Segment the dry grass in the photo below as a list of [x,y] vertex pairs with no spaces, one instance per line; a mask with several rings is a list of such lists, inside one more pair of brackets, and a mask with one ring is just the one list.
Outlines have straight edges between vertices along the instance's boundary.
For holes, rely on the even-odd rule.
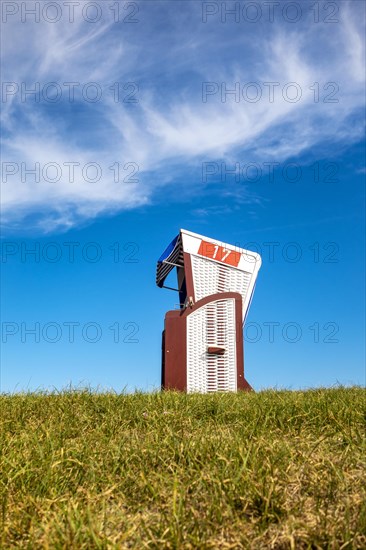
[[357,387],[302,392],[270,391],[248,394],[185,395],[171,392],[127,395],[99,394],[88,391],[68,391],[57,394],[25,394],[0,397],[2,433],[1,442],[1,478],[2,548],[64,549],[123,548],[198,548],[355,549],[366,548],[365,463],[364,433],[365,427],[365,390]]

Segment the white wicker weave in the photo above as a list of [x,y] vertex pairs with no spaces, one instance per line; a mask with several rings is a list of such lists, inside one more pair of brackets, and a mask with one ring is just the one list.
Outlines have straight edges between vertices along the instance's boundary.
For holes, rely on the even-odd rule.
[[[237,389],[236,355],[235,316],[235,299],[224,299],[211,302],[200,308],[187,317],[187,392],[236,391]],[[221,355],[209,354],[207,350],[209,346],[219,346],[225,348],[225,353]]]

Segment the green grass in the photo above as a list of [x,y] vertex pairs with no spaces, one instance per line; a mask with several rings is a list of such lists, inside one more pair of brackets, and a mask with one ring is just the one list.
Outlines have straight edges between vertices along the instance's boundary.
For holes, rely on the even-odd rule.
[[234,394],[188,395],[171,392],[133,395],[100,394],[87,391],[66,391],[59,394],[25,394],[1,396],[1,540],[2,548],[92,549],[97,548],[194,548],[355,549],[366,548],[365,425],[365,390],[357,387],[296,392],[280,391]]

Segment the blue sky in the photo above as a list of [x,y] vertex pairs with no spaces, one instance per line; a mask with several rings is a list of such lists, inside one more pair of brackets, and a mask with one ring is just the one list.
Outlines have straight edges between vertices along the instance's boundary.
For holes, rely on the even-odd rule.
[[360,2],[279,3],[270,14],[265,2],[212,2],[148,1],[131,2],[80,2],[73,15],[62,1],[32,15],[36,2],[4,2],[2,16],[2,282],[1,310],[2,326],[1,391],[86,385],[100,388],[153,390],[160,384],[160,340],[165,312],[175,307],[176,294],[155,287],[155,265],[158,257],[180,227],[260,252],[263,261],[245,331],[245,375],[255,389],[270,387],[293,388],[365,383],[365,279],[364,4]]

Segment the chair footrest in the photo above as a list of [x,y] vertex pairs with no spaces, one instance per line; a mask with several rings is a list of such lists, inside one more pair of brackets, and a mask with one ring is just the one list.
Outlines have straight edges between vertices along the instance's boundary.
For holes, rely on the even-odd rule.
[[211,346],[207,348],[207,353],[211,354],[220,355],[224,355],[226,350],[225,349],[224,347],[216,346]]

